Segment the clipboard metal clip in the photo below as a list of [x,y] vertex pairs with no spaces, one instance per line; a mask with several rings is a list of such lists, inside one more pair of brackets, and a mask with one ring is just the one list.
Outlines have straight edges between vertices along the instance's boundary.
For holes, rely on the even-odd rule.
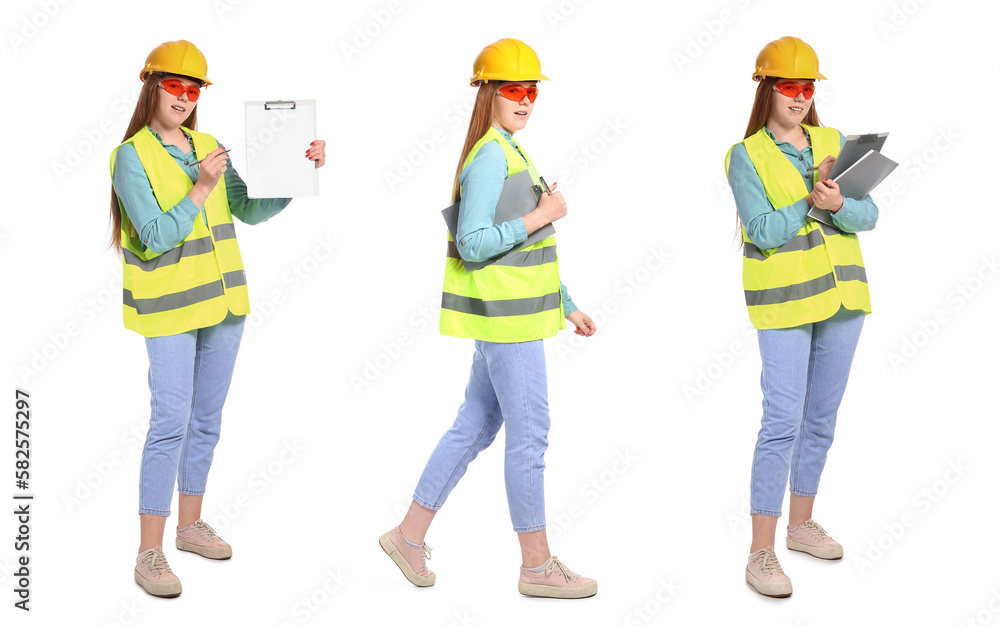
[[279,100],[277,101],[266,101],[264,104],[264,110],[296,110],[296,101],[283,101]]

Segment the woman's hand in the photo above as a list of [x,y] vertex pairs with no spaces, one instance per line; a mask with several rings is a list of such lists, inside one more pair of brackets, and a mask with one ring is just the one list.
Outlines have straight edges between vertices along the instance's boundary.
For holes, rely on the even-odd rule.
[[560,191],[555,191],[558,183],[553,183],[550,188],[553,192],[551,194],[543,192],[540,199],[537,207],[522,218],[528,235],[546,225],[563,217],[567,214],[567,208],[565,200]]
[[325,146],[326,142],[323,140],[316,140],[312,142],[306,152],[306,157],[316,162],[315,168],[322,167],[325,163]]
[[817,182],[812,192],[815,206],[819,208],[827,210],[834,213],[840,209],[843,205],[843,199],[839,190],[839,186],[834,180],[824,179]]
[[226,150],[223,145],[208,153],[199,165],[198,179],[195,186],[201,186],[209,193],[214,189],[223,173],[227,170],[228,155],[222,153]]
[[198,179],[187,195],[195,205],[201,208],[218,183],[220,178],[227,169],[228,155],[222,153],[225,151],[224,145],[208,153],[198,166]]
[[579,335],[590,336],[596,332],[596,326],[591,318],[580,310],[579,309],[565,317],[576,326],[576,330],[574,332]]
[[828,178],[836,161],[836,157],[829,155],[822,160],[818,167],[819,175],[819,179],[822,180]]

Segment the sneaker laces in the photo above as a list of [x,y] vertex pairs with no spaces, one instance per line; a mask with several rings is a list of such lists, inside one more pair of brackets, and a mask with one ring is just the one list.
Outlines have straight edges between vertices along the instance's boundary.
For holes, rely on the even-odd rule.
[[758,563],[763,573],[766,574],[784,573],[773,550],[769,548],[763,548],[752,555],[751,560]]
[[560,574],[563,576],[566,581],[571,582],[577,577],[577,574],[573,572],[555,556],[552,556],[544,571],[547,574],[554,572],[558,569]]
[[421,571],[426,571],[427,569],[426,561],[431,559],[431,547],[425,543],[424,543],[417,547],[418,556],[420,557]]
[[169,574],[173,573],[162,551],[158,547],[147,551],[146,555],[140,558],[140,562],[145,562],[149,568],[151,573],[156,575]]
[[202,520],[198,519],[191,525],[191,529],[209,543],[210,543],[215,539],[219,537],[215,531],[206,523]]
[[802,527],[804,531],[818,541],[822,542],[825,539],[830,537],[822,527],[811,519],[810,519],[802,523]]

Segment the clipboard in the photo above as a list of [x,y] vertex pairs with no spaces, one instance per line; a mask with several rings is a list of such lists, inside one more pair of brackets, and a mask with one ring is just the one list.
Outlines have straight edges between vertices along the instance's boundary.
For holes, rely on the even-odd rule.
[[[870,148],[867,153],[833,180],[838,183],[842,197],[858,200],[862,199],[895,170],[898,164],[875,150]],[[808,211],[808,216],[833,227],[837,228],[829,211],[814,206]]]
[[316,100],[305,100],[245,101],[246,134],[246,171],[247,194],[249,198],[279,198],[312,197],[319,195],[317,163],[305,158],[304,154],[310,143],[316,139]]
[[851,135],[846,137],[844,146],[841,150],[828,177],[835,180],[871,150],[880,152],[889,132],[877,134]]
[[[536,208],[543,191],[539,185],[535,185],[528,170],[526,169],[506,179],[495,211],[494,226],[524,216]],[[524,242],[516,245],[503,254],[481,262],[466,261],[459,256],[457,250],[449,251],[449,256],[461,259],[467,272],[471,272],[491,264],[506,256],[555,234],[555,226],[550,223],[529,234]],[[459,246],[456,234],[460,204],[459,200],[441,211],[453,240],[449,245]]]

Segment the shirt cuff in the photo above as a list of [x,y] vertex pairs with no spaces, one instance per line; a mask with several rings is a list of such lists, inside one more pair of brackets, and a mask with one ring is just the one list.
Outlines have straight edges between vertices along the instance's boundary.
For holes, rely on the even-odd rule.
[[522,218],[518,218],[510,221],[512,232],[516,240],[515,239],[514,245],[524,242],[527,238],[526,227]]

